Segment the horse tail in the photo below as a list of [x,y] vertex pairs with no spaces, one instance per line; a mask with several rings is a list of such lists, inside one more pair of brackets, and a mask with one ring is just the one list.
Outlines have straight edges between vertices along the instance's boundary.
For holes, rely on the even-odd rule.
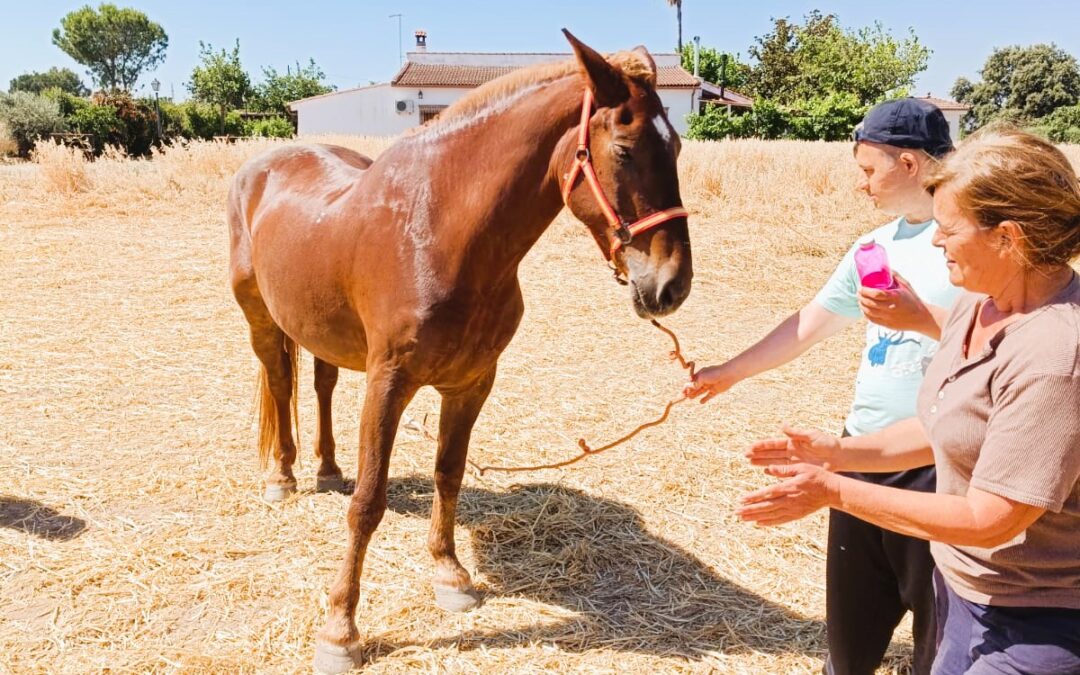
[[[280,422],[276,402],[272,393],[266,368],[260,364],[260,370],[257,400],[258,434],[258,449],[261,469],[266,470],[270,460],[280,448]],[[300,349],[293,339],[284,335],[284,350],[289,361],[289,370],[292,382],[291,401],[291,414],[296,445],[299,449],[300,443],[298,409],[298,385],[299,379],[298,366]]]
[[300,456],[299,448],[301,444],[298,408],[299,358],[300,348],[294,340],[287,336],[284,338],[285,344],[285,349],[289,359],[292,384],[291,399],[291,414],[295,444],[297,448],[297,462],[299,462]]

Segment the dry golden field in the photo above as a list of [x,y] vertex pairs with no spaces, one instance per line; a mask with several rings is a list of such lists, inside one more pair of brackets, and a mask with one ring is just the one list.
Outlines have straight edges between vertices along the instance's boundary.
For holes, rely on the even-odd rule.
[[[0,673],[307,672],[316,630],[322,623],[327,590],[344,550],[346,496],[314,493],[314,409],[310,356],[302,361],[300,495],[278,505],[263,504],[252,417],[256,362],[247,342],[247,327],[228,289],[224,199],[230,174],[270,141],[231,145],[197,143],[144,162],[109,156],[90,165],[60,149],[43,149],[35,163],[0,168]],[[705,673],[817,673],[824,650],[824,516],[769,531],[742,524],[731,515],[740,495],[770,480],[742,460],[744,446],[788,420],[837,430],[844,415],[857,360],[859,329],[854,329],[791,365],[738,387],[709,404],[676,406],[669,421],[620,447],[562,470],[466,477],[458,518],[458,551],[486,598],[483,607],[464,615],[445,614],[432,603],[426,545],[434,445],[413,429],[402,428],[394,456],[388,511],[366,557],[359,618],[371,673]],[[686,143],[680,167],[694,246],[695,287],[684,307],[666,321],[700,366],[732,355],[810,298],[857,234],[887,220],[852,190],[855,171],[848,144],[786,142]],[[578,435],[600,443],[656,416],[682,386],[684,374],[667,360],[668,339],[633,314],[626,290],[613,283],[584,227],[563,214],[522,265],[527,316],[503,359],[495,389],[474,431],[471,456],[480,463],[530,464],[572,457]],[[362,374],[343,373],[335,401],[339,457],[346,474],[355,471]],[[439,401],[424,390],[407,413],[435,428]],[[905,672],[911,642],[901,629],[883,672]],[[390,142],[384,139],[328,138],[374,156]]]

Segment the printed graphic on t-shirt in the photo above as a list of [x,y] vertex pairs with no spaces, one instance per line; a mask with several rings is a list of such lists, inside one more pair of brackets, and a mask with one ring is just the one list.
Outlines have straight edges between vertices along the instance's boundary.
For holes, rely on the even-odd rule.
[[870,347],[867,354],[867,358],[871,366],[881,366],[886,363],[887,355],[889,348],[898,346],[907,343],[920,343],[918,339],[905,337],[905,332],[901,331],[891,333],[878,329],[878,342]]

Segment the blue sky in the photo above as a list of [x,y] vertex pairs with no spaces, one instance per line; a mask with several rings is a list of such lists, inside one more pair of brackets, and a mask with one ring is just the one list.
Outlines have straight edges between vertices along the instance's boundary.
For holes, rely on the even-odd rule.
[[[160,79],[163,95],[187,96],[184,85],[197,62],[199,40],[226,47],[239,37],[242,63],[257,81],[264,65],[282,70],[290,63],[312,57],[340,89],[390,79],[398,67],[398,23],[388,15],[402,13],[402,43],[408,52],[415,28],[427,30],[430,51],[567,51],[560,29],[565,26],[593,47],[607,51],[643,44],[653,51],[673,51],[676,38],[675,12],[664,0],[543,0],[539,2],[459,2],[419,0],[271,0],[263,2],[230,2],[226,0],[114,0],[117,5],[136,7],[164,27],[171,41],[164,64],[141,79],[141,91],[148,93],[150,79]],[[928,69],[917,80],[914,93],[945,95],[960,74],[973,79],[993,47],[1051,41],[1080,58],[1080,3],[1073,0],[1030,0],[1023,2],[936,0],[895,0],[891,2],[768,2],[683,0],[684,40],[699,34],[703,44],[739,53],[745,58],[754,37],[769,31],[772,17],[800,18],[814,8],[838,14],[843,25],[854,28],[878,21],[898,36],[910,27],[933,52]],[[3,0],[3,26],[0,30],[0,89],[6,90],[9,80],[22,72],[66,65],[83,75],[84,69],[51,44],[51,33],[64,14],[87,3],[54,0]]]

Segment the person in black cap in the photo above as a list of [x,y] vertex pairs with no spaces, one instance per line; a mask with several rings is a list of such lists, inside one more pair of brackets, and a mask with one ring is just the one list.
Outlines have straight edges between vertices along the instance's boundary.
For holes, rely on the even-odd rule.
[[[959,292],[951,283],[940,252],[931,243],[937,227],[932,217],[933,199],[921,184],[930,167],[953,148],[948,125],[941,111],[928,102],[907,98],[884,102],[870,110],[854,131],[854,157],[861,171],[858,189],[869,196],[879,210],[896,218],[854,244],[816,297],[753,345],[727,362],[702,369],[683,393],[704,403],[743,380],[788,363],[812,347],[865,316],[866,340],[856,381],[853,402],[843,428],[843,435],[865,435],[915,415],[916,396],[926,367],[936,350],[942,324]],[[908,610],[914,614],[914,674],[929,674],[936,643],[932,577],[933,563],[926,541],[896,534],[838,511],[830,511],[826,574],[826,620],[829,651],[824,672],[834,675],[871,675],[880,664],[896,627]],[[898,288],[886,291],[862,288],[853,257],[861,242],[871,239],[886,250]],[[874,483],[931,492],[935,489],[934,467],[930,466],[898,473],[847,474]]]

